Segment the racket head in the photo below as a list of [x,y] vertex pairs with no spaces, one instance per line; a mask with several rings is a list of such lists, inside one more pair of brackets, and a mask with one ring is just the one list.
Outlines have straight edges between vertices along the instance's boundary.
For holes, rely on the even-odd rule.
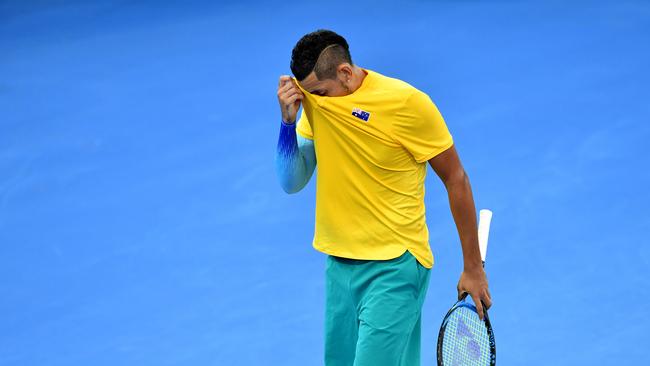
[[463,298],[453,305],[444,318],[439,332],[437,348],[437,366],[494,366],[496,362],[496,349],[493,331],[487,312],[484,305],[484,320],[480,319],[475,305],[468,302]]

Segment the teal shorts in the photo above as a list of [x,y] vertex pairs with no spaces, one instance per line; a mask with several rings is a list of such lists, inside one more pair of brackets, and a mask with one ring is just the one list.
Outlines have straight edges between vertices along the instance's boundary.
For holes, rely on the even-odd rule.
[[420,366],[421,309],[426,295],[431,270],[421,265],[407,249],[401,256],[388,260],[360,260],[344,258],[328,255],[326,266],[325,360],[325,366]]

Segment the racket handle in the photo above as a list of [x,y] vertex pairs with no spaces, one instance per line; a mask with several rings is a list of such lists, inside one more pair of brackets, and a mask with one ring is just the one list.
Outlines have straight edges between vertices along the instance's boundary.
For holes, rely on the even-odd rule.
[[478,235],[479,245],[480,252],[482,261],[485,262],[488,243],[489,232],[492,216],[492,211],[485,209],[481,209],[479,213]]

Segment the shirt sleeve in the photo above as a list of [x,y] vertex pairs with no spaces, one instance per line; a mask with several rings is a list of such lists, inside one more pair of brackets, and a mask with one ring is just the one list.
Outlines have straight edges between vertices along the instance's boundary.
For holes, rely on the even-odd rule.
[[296,127],[296,132],[301,136],[308,139],[313,140],[313,133],[311,125],[312,124],[308,121],[307,116],[303,107],[302,109],[301,107],[301,114]]
[[414,158],[416,162],[421,163],[427,161],[447,149],[453,145],[453,139],[442,116],[435,105],[427,94],[421,91],[416,89],[407,99],[403,108],[397,114],[393,122],[392,127],[394,137]]

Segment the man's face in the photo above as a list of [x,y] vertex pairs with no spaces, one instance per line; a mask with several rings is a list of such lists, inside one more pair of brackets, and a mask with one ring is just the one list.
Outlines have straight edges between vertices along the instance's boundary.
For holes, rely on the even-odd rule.
[[336,79],[332,79],[318,80],[314,71],[312,71],[305,79],[299,82],[303,89],[312,94],[331,97],[342,96],[350,94],[350,90],[343,81],[338,78]]

